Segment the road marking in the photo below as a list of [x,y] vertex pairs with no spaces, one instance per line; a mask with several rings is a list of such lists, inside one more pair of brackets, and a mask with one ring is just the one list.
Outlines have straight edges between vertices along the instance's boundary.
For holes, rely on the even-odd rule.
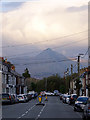
[[43,111],[46,106],[46,103],[44,107],[43,105],[43,107],[38,115],[35,119],[36,120],[40,117]]
[[22,117],[17,118],[20,119]]
[[26,111],[26,115],[28,112],[29,111]]
[[26,115],[27,113],[35,107],[35,105],[34,105],[23,114],[19,117],[16,119],[19,119]]
[[22,114],[22,116],[25,116],[25,114]]

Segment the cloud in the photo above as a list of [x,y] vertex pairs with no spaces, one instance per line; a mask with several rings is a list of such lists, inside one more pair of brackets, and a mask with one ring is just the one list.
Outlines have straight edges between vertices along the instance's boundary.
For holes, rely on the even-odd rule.
[[86,10],[88,10],[88,5],[83,5],[79,7],[74,6],[70,7],[69,6],[66,10],[69,12],[80,12]]
[[[9,44],[9,43],[16,44],[30,43],[30,42],[37,47],[41,49],[44,49],[48,47],[52,47],[65,44],[65,43],[69,43],[76,40],[80,40],[86,38],[88,34],[84,33],[78,35],[72,36],[68,38],[60,38],[61,37],[70,34],[76,33],[82,31],[87,30],[88,23],[87,22],[87,15],[88,17],[87,11],[81,12],[76,12],[74,16],[72,12],[70,13],[64,10],[67,8],[67,4],[63,5],[62,6],[62,1],[58,0],[57,1],[57,2],[54,0],[41,0],[36,2],[26,2],[21,5],[19,9],[15,9],[14,11],[10,11],[8,12],[2,13],[3,19],[3,29],[2,33],[3,37],[3,42]],[[85,40],[81,45],[85,45],[87,44]],[[53,41],[51,40],[57,38],[59,37],[59,39],[57,40],[53,40]],[[19,48],[19,53],[22,52],[22,48],[21,51]],[[46,42],[39,42],[41,41],[45,41],[46,39]],[[70,7],[69,3],[68,6],[69,7]],[[6,42],[9,41],[8,43]],[[64,47],[63,50],[65,49]],[[14,50],[15,52],[15,49]]]
[[1,9],[0,7],[0,12],[7,12],[15,10],[19,8],[20,8],[20,6],[25,2],[3,2],[1,3],[2,5]]

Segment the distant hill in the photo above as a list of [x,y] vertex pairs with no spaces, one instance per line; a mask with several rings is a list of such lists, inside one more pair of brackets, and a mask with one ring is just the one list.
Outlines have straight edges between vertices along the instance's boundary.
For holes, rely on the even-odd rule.
[[26,57],[28,58],[22,58],[22,60],[18,61],[19,60],[15,61],[17,60],[14,61],[13,59],[13,63],[18,64],[18,66],[16,66],[16,70],[20,73],[23,73],[24,69],[27,67],[29,70],[31,74],[31,77],[40,78],[47,77],[53,74],[58,74],[62,76],[65,71],[67,68],[68,66],[70,69],[70,65],[73,64],[73,65],[77,63],[75,62],[70,60],[66,57],[63,55],[56,52],[49,48],[43,51],[39,54],[36,56],[32,58]]

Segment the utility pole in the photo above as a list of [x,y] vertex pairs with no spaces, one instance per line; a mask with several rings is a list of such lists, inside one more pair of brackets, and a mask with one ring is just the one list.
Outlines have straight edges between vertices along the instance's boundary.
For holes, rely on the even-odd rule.
[[80,73],[80,56],[85,54],[79,54],[78,57],[78,62],[77,60],[78,68],[78,78],[76,82],[77,82],[77,87],[78,85],[77,89],[77,93],[78,97],[79,95],[80,85],[79,87],[80,83],[80,80],[79,82],[80,79],[79,80]]
[[86,77],[87,75],[85,70],[85,76],[84,87],[84,96],[86,96]]
[[80,55],[78,55],[78,75],[79,77],[80,69]]
[[47,91],[47,77],[45,80],[45,91]]
[[73,73],[73,65],[71,63],[71,76]]
[[73,80],[72,76],[73,72],[73,65],[71,63],[71,93],[73,93]]
[[88,69],[86,67],[85,73],[85,77],[84,90],[84,94],[86,97],[86,90],[88,83]]
[[77,66],[78,64],[78,77],[76,83],[77,85],[76,90],[78,97],[79,95],[79,81],[80,69],[80,55],[78,55]]
[[[70,95],[70,78],[69,80],[69,84],[66,86],[69,87],[68,92]],[[67,68],[66,74],[68,77],[69,73],[69,68]]]

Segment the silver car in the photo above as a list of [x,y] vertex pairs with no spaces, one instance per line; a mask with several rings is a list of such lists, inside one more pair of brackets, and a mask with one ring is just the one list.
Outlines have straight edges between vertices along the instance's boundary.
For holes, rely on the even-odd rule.
[[90,98],[89,98],[86,105],[85,104],[82,116],[83,120],[85,120],[90,119]]

